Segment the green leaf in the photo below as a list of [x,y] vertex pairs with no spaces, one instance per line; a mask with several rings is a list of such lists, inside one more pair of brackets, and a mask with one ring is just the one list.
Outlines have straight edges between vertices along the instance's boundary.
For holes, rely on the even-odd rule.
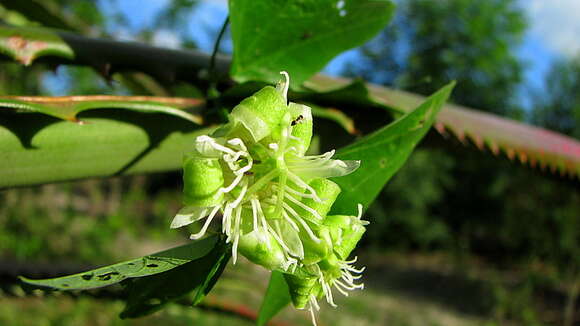
[[18,28],[2,27],[0,30],[0,53],[4,54],[20,62],[25,65],[29,65],[37,58],[43,56],[55,56],[72,60],[74,57],[74,51],[63,41],[59,35],[49,30],[38,28]]
[[81,112],[93,109],[125,109],[143,112],[154,112],[163,113],[176,116],[200,125],[204,122],[200,115],[194,115],[184,111],[183,109],[201,105],[204,101],[199,99],[187,98],[176,98],[141,96],[119,96],[97,95],[95,96],[74,96],[52,97],[20,96],[6,96],[0,97],[0,109],[5,109],[10,108],[24,111],[37,112],[49,115],[60,119],[78,122],[77,115]]
[[166,304],[184,297],[193,292],[193,298],[192,303],[195,305],[201,302],[213,287],[222,273],[228,262],[232,252],[224,242],[219,242],[208,254],[190,262],[182,265],[167,272],[133,280],[127,285],[128,296],[126,306],[124,310],[121,314],[121,318],[135,318],[149,314],[160,309]]
[[282,273],[278,271],[272,271],[268,287],[258,314],[257,323],[258,326],[263,326],[292,301],[289,292],[289,288]]
[[126,279],[149,276],[168,271],[206,256],[216,245],[217,241],[217,237],[211,237],[154,254],[77,274],[61,277],[48,279],[36,280],[21,277],[22,281],[30,285],[41,287],[46,287],[59,290],[84,290],[106,286],[118,283]]
[[384,28],[390,19],[394,8],[393,3],[387,0],[299,0],[274,1],[230,0],[229,7],[234,54],[230,75],[238,82],[253,80],[275,82],[280,79],[279,72],[284,70],[290,74],[293,86],[297,86],[320,70],[334,57],[344,51],[362,44]]
[[341,187],[342,191],[332,209],[332,214],[349,214],[356,215],[356,204],[360,203],[366,208],[376,197],[386,183],[402,166],[418,143],[428,131],[435,120],[437,114],[442,108],[453,88],[455,83],[451,83],[434,94],[413,111],[385,127],[338,151],[336,157],[343,160],[361,160],[361,167],[353,173],[349,175],[333,179]]
[[98,110],[82,113],[83,125],[60,120],[37,113],[15,113],[8,110],[0,110],[0,188],[53,182],[92,177],[96,177],[176,170],[181,168],[183,153],[192,148],[195,137],[212,132],[210,128],[203,129],[187,120],[166,114],[154,113],[143,113],[124,110]]

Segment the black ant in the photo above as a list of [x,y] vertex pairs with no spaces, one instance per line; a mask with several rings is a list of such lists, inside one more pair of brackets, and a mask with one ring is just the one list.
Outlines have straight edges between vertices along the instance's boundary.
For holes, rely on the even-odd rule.
[[304,118],[303,115],[299,115],[298,117],[291,122],[291,126],[294,126],[302,121],[303,121]]

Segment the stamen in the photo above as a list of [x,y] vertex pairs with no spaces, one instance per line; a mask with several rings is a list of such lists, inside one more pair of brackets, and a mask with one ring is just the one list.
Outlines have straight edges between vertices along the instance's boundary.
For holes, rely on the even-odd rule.
[[257,232],[258,226],[258,218],[257,209],[255,201],[257,201],[257,199],[256,198],[252,198],[250,202],[251,202],[253,218],[253,231],[256,232]]
[[242,207],[240,206],[236,208],[235,226],[234,229],[234,240],[232,248],[232,252],[233,264],[236,264],[237,260],[237,250],[240,234],[240,223],[241,219]]
[[341,288],[335,285],[333,286],[342,294],[347,297],[349,296],[348,293],[349,292],[347,292]]
[[288,215],[283,212],[283,216],[286,221],[291,225],[291,227],[297,231],[299,231],[299,227],[298,226]]
[[244,197],[248,188],[247,181],[242,187],[241,191],[239,195],[234,202],[231,203],[232,207],[237,207],[240,203]]
[[313,295],[311,295],[310,300],[310,305],[309,312],[310,310],[311,319],[313,326],[317,326],[314,310],[315,306],[319,311],[319,308]]
[[346,269],[352,272],[360,274],[361,273],[363,273],[366,268],[367,267],[363,267],[359,269],[357,269],[351,266],[348,266]]
[[288,176],[294,183],[303,188],[306,188],[312,195],[313,200],[317,201],[318,202],[322,202],[322,201],[318,196],[315,190],[303,181],[303,180],[293,173],[289,171],[286,172]]
[[262,225],[263,231],[263,242],[265,242],[268,249],[271,249],[271,245],[269,239],[266,238],[266,234],[268,234],[268,224],[262,209],[260,201],[256,199],[254,199],[256,203],[259,217]]
[[228,239],[226,239],[226,242],[228,242],[230,234],[231,234],[231,219],[232,211],[233,207],[227,203],[226,203],[223,215],[222,224],[222,232],[228,236]]
[[294,203],[312,214],[313,215],[318,219],[321,220],[323,219],[319,213],[315,210],[301,202],[289,194],[285,197],[287,198]]
[[278,144],[275,143],[271,143],[267,146],[271,149],[275,151],[278,151],[279,147]]
[[315,196],[311,194],[307,194],[303,193],[291,188],[292,187],[286,186],[285,185],[285,190],[297,196],[299,196],[305,198],[309,198],[314,199]]
[[232,150],[215,142],[215,139],[205,135],[201,136],[197,136],[196,141],[209,143],[214,149],[233,155],[237,154]]
[[228,193],[236,187],[244,176],[245,175],[241,174],[237,176],[236,177],[229,186],[224,188],[220,188],[219,191],[223,193]]
[[207,218],[207,219],[202,228],[199,232],[190,236],[190,239],[195,240],[200,239],[206,232],[211,222],[216,215],[221,206],[217,205],[219,206],[215,206],[210,214]]

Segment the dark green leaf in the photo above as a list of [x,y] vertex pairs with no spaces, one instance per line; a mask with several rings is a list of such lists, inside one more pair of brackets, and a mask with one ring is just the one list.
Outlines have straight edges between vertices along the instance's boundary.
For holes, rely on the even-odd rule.
[[292,301],[289,293],[289,289],[282,273],[278,271],[272,271],[271,276],[267,290],[262,302],[257,320],[257,326],[263,326]]
[[133,278],[149,276],[165,272],[191,262],[196,261],[205,256],[216,246],[217,237],[212,237],[154,254],[77,274],[57,278],[37,280],[33,280],[21,277],[22,281],[28,284],[40,287],[46,287],[61,290],[82,290],[96,288],[115,284],[129,278]]
[[212,288],[222,273],[229,260],[231,255],[231,251],[225,243],[220,242],[208,254],[195,260],[163,273],[133,280],[127,285],[128,297],[125,309],[121,314],[121,318],[133,318],[143,316],[149,314],[162,308],[165,304],[179,299],[193,292],[193,304],[198,304]]
[[361,165],[359,169],[350,175],[334,179],[341,187],[342,191],[332,209],[333,213],[350,214],[356,215],[356,203],[360,203],[366,208],[372,202],[386,183],[399,169],[410,155],[414,148],[427,132],[433,123],[437,114],[442,108],[454,86],[452,82],[428,98],[419,107],[387,126],[338,151],[336,157],[345,160],[361,160]]
[[387,0],[299,0],[274,1],[230,0],[229,5],[234,53],[231,75],[235,80],[242,82],[253,80],[275,82],[280,79],[279,71],[285,70],[291,75],[293,86],[297,86],[323,68],[333,57],[346,50],[362,44],[382,29],[388,23],[394,8],[393,3]]

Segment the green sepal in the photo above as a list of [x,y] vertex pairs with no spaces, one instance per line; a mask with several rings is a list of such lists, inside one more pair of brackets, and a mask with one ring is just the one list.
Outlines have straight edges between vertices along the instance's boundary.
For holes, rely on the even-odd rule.
[[288,145],[295,147],[299,155],[303,155],[309,148],[313,133],[313,122],[311,108],[305,105],[290,102],[288,109],[291,116],[293,126],[291,135],[296,138],[291,138]]
[[[282,118],[288,111],[288,107],[286,101],[280,92],[271,86],[266,86],[255,94],[245,99],[233,109],[230,115],[231,122],[237,125],[242,125],[250,134],[253,142],[258,142],[267,136],[275,133],[280,128]],[[244,135],[237,135],[244,140]]]
[[354,216],[336,215],[331,216],[327,216],[323,224],[328,227],[328,228],[333,245],[333,249],[340,259],[346,260],[354,249],[366,230],[360,219]]
[[309,303],[309,299],[311,294],[315,294],[315,297],[318,292],[316,289],[319,285],[318,280],[318,276],[310,275],[303,273],[298,272],[294,274],[284,274],[284,277],[288,285],[291,299],[294,307],[298,309],[305,309]]
[[300,233],[299,233],[304,249],[304,257],[302,260],[302,264],[308,265],[315,264],[324,259],[330,254],[332,253],[332,240],[330,236],[329,228],[322,228],[316,232],[315,232],[321,241],[317,242],[311,239],[307,232],[301,227]]
[[269,233],[264,231],[261,228],[259,229],[240,236],[238,247],[238,252],[252,262],[262,266],[269,270],[278,270],[283,271],[285,266],[286,261],[283,250],[273,237]]
[[221,166],[217,158],[202,158],[193,153],[184,155],[183,166],[184,196],[183,201],[185,206],[204,206],[206,207],[218,205],[223,199],[223,194],[219,190],[224,184],[224,179]]
[[[314,189],[318,196],[323,201],[319,202],[309,198],[304,198],[301,202],[313,209],[324,219],[341,191],[340,187],[335,183],[327,179],[317,178],[309,182],[309,185]],[[301,216],[307,220],[320,223],[321,221],[310,212],[309,212],[301,208]]]

